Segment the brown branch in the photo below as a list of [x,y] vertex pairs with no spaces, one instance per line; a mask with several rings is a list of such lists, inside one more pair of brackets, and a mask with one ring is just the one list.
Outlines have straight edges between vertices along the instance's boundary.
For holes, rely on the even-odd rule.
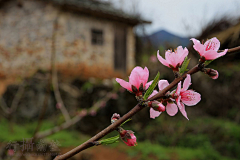
[[114,123],[109,126],[93,137],[87,141],[77,147],[62,155],[56,157],[55,160],[63,160],[71,157],[80,152],[82,152],[81,151],[93,146],[93,143],[91,142],[97,141],[109,133],[113,131],[125,121],[144,108],[145,107],[139,106],[141,105],[136,105],[136,106],[121,118]]
[[27,82],[23,82],[22,85],[21,84],[15,96],[14,97],[14,98],[11,105],[10,110],[11,113],[9,114],[13,114],[16,110],[18,106],[18,104],[20,101],[25,90],[26,83],[25,85],[25,83]]
[[[240,46],[234,48],[228,49],[228,52],[226,53],[231,53],[235,52],[240,51]],[[225,50],[220,50],[217,52],[223,52]]]
[[9,115],[10,114],[10,110],[5,101],[2,96],[0,100],[1,102],[0,101],[1,104],[0,105],[5,114]]
[[44,138],[48,136],[58,132],[64,129],[66,129],[73,125],[82,119],[82,117],[78,115],[60,125],[42,132],[36,134],[35,138],[38,139]]
[[[67,159],[84,150],[93,146],[94,146],[94,141],[97,141],[102,138],[106,135],[114,130],[124,122],[131,117],[144,108],[145,107],[141,106],[138,104],[131,110],[117,121],[114,123],[110,125],[99,133],[87,141],[77,147],[62,155],[56,157],[54,160],[63,160]],[[149,99],[148,100],[148,101],[157,99],[165,95],[165,93],[171,89],[175,86],[186,77],[187,74],[193,74],[199,71],[201,69],[197,66],[199,65],[197,65],[194,67],[182,76],[178,78],[177,78],[165,88],[162,90],[157,94]],[[232,49],[229,49],[228,52],[232,52]],[[236,50],[235,48],[234,50]]]

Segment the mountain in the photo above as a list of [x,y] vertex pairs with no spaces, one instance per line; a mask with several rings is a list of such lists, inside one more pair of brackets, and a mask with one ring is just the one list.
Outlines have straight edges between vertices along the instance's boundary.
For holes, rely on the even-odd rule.
[[159,46],[163,45],[163,46],[167,45],[171,45],[175,47],[179,46],[180,45],[184,47],[186,47],[188,46],[190,42],[189,38],[185,38],[175,35],[164,30],[160,30],[148,36],[144,37],[142,37],[143,43],[147,43],[150,39],[150,41],[154,48],[159,48]]

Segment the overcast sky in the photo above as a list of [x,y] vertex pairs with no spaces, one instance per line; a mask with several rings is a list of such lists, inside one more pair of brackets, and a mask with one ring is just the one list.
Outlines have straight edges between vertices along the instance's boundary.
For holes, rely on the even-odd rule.
[[115,6],[123,9],[129,12],[133,12],[134,10],[140,13],[142,17],[148,20],[152,20],[152,24],[147,26],[146,29],[147,33],[150,34],[159,30],[163,29],[177,35],[186,37],[187,36],[192,36],[196,35],[200,32],[202,27],[215,18],[220,17],[224,15],[235,16],[240,16],[240,0],[105,0],[112,2]]

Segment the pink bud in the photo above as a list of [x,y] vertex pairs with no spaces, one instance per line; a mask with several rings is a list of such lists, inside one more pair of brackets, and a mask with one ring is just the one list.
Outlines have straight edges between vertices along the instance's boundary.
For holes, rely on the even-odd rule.
[[57,109],[60,109],[62,105],[60,104],[62,103],[57,103],[56,106]]
[[84,109],[80,111],[79,116],[82,117],[86,116],[87,115],[87,111],[88,110]]
[[119,119],[120,117],[120,115],[116,113],[115,112],[111,118],[111,123],[113,123]]
[[104,101],[103,101],[100,106],[100,108],[104,108],[106,106],[106,102]]
[[217,79],[219,75],[217,70],[212,69],[208,68],[205,68],[204,71],[204,73],[208,74],[212,79]]
[[136,136],[135,136],[133,131],[129,130],[120,129],[122,130],[119,132],[122,140],[123,140],[123,142],[129,146],[136,146],[137,144],[136,140],[137,140]]
[[91,110],[90,113],[91,116],[96,116],[97,112],[95,110]]
[[165,111],[165,106],[161,103],[157,101],[152,101],[148,103],[149,107],[151,107],[155,110],[161,112]]

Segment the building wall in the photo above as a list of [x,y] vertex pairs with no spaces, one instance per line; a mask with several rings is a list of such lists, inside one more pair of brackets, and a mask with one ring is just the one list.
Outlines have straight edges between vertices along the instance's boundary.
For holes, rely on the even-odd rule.
[[[76,13],[65,11],[58,13],[58,9],[50,4],[38,1],[23,1],[23,7],[19,7],[15,1],[6,4],[0,11],[0,78],[8,77],[29,76],[34,73],[39,69],[44,70],[49,70],[51,66],[52,42],[55,41],[56,57],[56,63],[58,70],[61,74],[63,76],[74,78],[75,77],[87,78],[91,77],[102,78],[109,78],[119,76],[124,76],[124,74],[120,72],[114,71],[114,27],[116,23],[108,20],[100,19]],[[135,40],[132,26],[127,26],[127,72],[130,72],[134,65]],[[103,45],[92,45],[91,40],[91,28],[103,30],[104,41]],[[53,24],[57,16],[58,20],[57,30],[53,31]],[[56,34],[55,39],[52,36],[54,32]]]

